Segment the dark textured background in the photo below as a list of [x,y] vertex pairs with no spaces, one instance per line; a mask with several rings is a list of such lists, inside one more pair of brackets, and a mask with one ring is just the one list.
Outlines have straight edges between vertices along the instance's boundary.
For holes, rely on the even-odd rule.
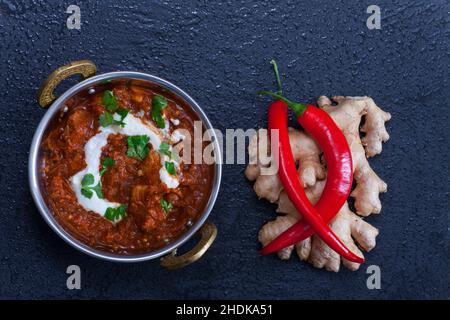
[[[210,1],[54,1],[0,0],[0,125],[2,145],[0,175],[0,298],[448,298],[449,257],[448,252],[449,175],[448,48],[448,2],[443,1]],[[266,126],[266,100],[261,100],[254,94],[260,88],[273,88],[273,75],[268,62],[273,57],[278,59],[289,94],[299,100],[313,101],[318,95],[369,95],[394,117],[387,127],[391,137],[381,155],[370,161],[375,170],[389,184],[389,193],[382,195],[383,213],[366,219],[381,230],[376,249],[367,256],[369,264],[381,265],[382,290],[366,289],[366,266],[353,273],[344,269],[337,274],[315,269],[293,257],[289,262],[281,262],[274,256],[262,258],[258,255],[257,233],[262,224],[274,217],[274,207],[265,202],[257,200],[250,183],[244,179],[244,165],[225,165],[222,189],[211,218],[219,227],[219,236],[205,257],[193,265],[174,272],[165,271],[155,262],[122,265],[99,261],[73,250],[53,233],[37,212],[28,189],[27,160],[32,135],[45,111],[38,107],[35,98],[39,85],[52,70],[72,60],[93,59],[101,72],[116,70],[136,70],[151,73],[167,79],[189,92],[207,112],[213,124],[220,129]],[[77,263],[82,269],[82,291],[66,290],[66,266]],[[382,8],[382,30],[368,30],[366,26],[366,7],[374,2]],[[70,3],[81,6],[82,26],[80,31],[67,29],[65,9]],[[65,83],[63,89],[73,84],[73,80]]]

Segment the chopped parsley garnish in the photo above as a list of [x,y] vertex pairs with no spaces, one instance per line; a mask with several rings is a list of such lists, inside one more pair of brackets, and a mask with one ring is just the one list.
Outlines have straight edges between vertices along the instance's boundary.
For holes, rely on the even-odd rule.
[[159,148],[159,152],[164,155],[168,156],[170,160],[172,157],[172,152],[170,150],[170,146],[167,142],[163,141],[160,145]]
[[126,206],[124,205],[120,205],[120,206],[116,208],[108,207],[105,212],[104,217],[109,220],[113,222],[119,221],[121,219],[126,216]]
[[103,194],[101,190],[101,185],[100,180],[97,185],[94,186],[95,179],[93,175],[89,173],[83,177],[83,178],[81,182],[81,194],[89,199],[93,198],[92,197],[94,191],[99,199],[103,199],[104,198]]
[[124,120],[128,114],[129,112],[129,110],[122,108],[118,108],[116,111],[116,115],[117,113],[120,117],[120,119],[118,120],[114,120],[114,122],[113,124],[121,126],[123,128],[125,125]]
[[[106,90],[102,98],[102,102],[105,107],[107,111],[106,111],[99,117],[99,121],[102,127],[106,127],[110,125],[117,125],[123,127],[125,126],[124,119],[128,115],[129,111],[126,109],[119,107],[118,103],[116,98],[111,90]],[[118,114],[121,118],[118,120],[114,119],[114,114]]]
[[129,110],[122,108],[118,108],[117,110],[116,108],[116,113],[121,117],[121,121],[128,115],[129,111]]
[[153,120],[157,125],[158,128],[165,128],[165,123],[162,114],[163,109],[167,107],[168,102],[167,101],[163,96],[159,95],[155,95],[152,100],[152,105],[151,116]]
[[110,90],[106,90],[103,95],[102,100],[102,102],[105,107],[108,111],[113,112],[118,108],[118,103],[116,98],[114,95],[113,91]]
[[100,172],[100,176],[103,176],[109,167],[113,166],[115,163],[115,162],[112,158],[106,157],[103,162],[103,164],[102,168]]
[[126,154],[128,157],[132,157],[137,159],[141,161],[143,161],[149,153],[150,149],[147,145],[149,141],[149,137],[146,135],[137,135],[135,136],[128,136],[127,140],[128,144],[128,148]]
[[112,124],[113,124],[114,120],[112,114],[108,112],[106,112],[101,115],[100,114],[99,120],[100,124],[102,127],[106,127]]
[[114,119],[113,114],[107,111],[100,115],[99,120],[101,126],[106,127],[110,125],[117,125],[122,127],[126,126],[124,120],[127,115],[130,112],[127,110],[122,108],[118,108],[115,113],[119,115],[120,119],[118,120]]
[[175,166],[173,162],[165,161],[165,167],[167,171],[170,175],[176,175],[176,173]]
[[166,214],[173,208],[173,205],[167,201],[165,199],[161,198],[160,202],[163,209]]

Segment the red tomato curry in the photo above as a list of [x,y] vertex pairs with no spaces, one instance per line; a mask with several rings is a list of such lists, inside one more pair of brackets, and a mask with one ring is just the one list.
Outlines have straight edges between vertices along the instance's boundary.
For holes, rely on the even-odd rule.
[[[95,87],[95,92],[83,92],[72,97],[65,103],[66,107],[53,122],[42,143],[43,159],[41,171],[46,202],[56,219],[63,228],[78,240],[93,248],[123,255],[147,253],[161,247],[180,237],[196,220],[202,214],[210,196],[215,167],[207,164],[190,164],[180,163],[175,175],[179,182],[177,188],[169,188],[160,180],[161,160],[161,153],[153,148],[150,143],[141,143],[140,148],[129,151],[130,143],[127,136],[123,134],[110,134],[107,138],[107,143],[101,149],[99,170],[101,174],[97,189],[92,186],[82,186],[81,196],[77,196],[71,179],[78,172],[86,168],[85,144],[103,128],[116,125],[110,122],[120,121],[119,110],[124,111],[157,127],[157,122],[162,119],[169,123],[168,134],[179,128],[188,130],[193,138],[193,122],[199,119],[193,110],[182,100],[170,93],[152,85],[143,85],[135,80],[117,80]],[[94,212],[83,207],[78,200],[89,201],[97,196],[110,202],[121,204],[122,211],[113,208],[106,214]],[[117,112],[112,119],[106,113],[118,106]],[[85,174],[81,183],[87,185],[91,180]],[[141,158],[132,155],[141,152]]]

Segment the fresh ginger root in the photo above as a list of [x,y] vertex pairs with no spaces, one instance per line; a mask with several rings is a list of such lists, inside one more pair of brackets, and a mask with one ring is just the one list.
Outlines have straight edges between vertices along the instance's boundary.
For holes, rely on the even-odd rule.
[[[352,154],[354,175],[356,186],[351,195],[355,200],[356,214],[351,211],[346,202],[330,224],[331,228],[349,249],[362,256],[360,248],[368,252],[375,247],[378,230],[366,222],[358,215],[367,216],[373,213],[379,213],[381,209],[379,193],[388,191],[386,183],[379,178],[369,165],[367,158],[382,152],[382,143],[390,139],[385,127],[385,122],[389,120],[391,116],[379,108],[370,97],[333,97],[332,100],[338,104],[333,105],[327,97],[323,96],[318,99],[318,105],[330,115],[341,130],[346,138]],[[254,190],[259,197],[278,204],[277,212],[281,214],[274,220],[264,225],[260,231],[258,239],[264,247],[280,234],[294,224],[300,217],[284,191],[277,174],[261,175],[261,167],[268,167],[271,163],[270,156],[266,164],[258,158],[258,149],[270,151],[269,143],[266,130],[259,130],[250,142],[248,150],[251,163],[247,167],[245,173],[249,180],[255,181]],[[317,202],[325,185],[326,173],[326,165],[322,162],[320,149],[313,139],[304,132],[289,128],[289,134],[294,160],[299,163],[298,172],[308,197],[313,205]],[[314,235],[294,245],[300,260],[306,260],[319,269],[325,267],[329,271],[339,272],[341,257],[324,243],[321,239]],[[278,254],[281,259],[289,259],[293,250],[294,246],[279,250]],[[359,269],[359,264],[342,259],[342,263],[351,270]],[[366,134],[361,139],[360,131]],[[360,127],[363,117],[365,123]]]

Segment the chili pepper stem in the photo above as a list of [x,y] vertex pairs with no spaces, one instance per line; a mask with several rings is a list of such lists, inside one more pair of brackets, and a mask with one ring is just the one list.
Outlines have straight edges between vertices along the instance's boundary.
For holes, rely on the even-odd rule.
[[273,67],[273,69],[275,74],[277,85],[277,89],[279,89],[275,92],[267,91],[261,91],[257,93],[263,95],[268,95],[276,97],[278,99],[283,101],[287,103],[290,109],[294,111],[298,118],[299,117],[303,114],[307,107],[305,104],[294,102],[290,100],[283,96],[282,91],[282,85],[280,76],[277,63],[273,58],[270,62]]
[[293,112],[299,117],[303,115],[307,108],[307,105],[305,104],[294,102],[288,99],[281,94],[277,92],[265,91],[259,91],[258,94],[263,95],[267,95],[272,96],[280,100],[284,101]]
[[276,78],[278,91],[277,92],[278,94],[282,94],[282,88],[281,79],[279,73],[277,64],[275,60],[273,58],[270,63],[272,64]]

